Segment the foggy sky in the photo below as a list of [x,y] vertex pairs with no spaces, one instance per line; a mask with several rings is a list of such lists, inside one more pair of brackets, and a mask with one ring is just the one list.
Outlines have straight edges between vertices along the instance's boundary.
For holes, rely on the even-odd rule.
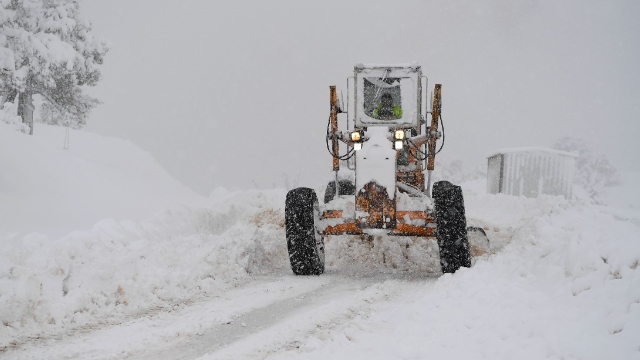
[[83,1],[82,13],[93,22],[94,34],[110,39],[114,45],[103,66],[103,81],[89,92],[104,102],[89,118],[86,130],[129,139],[148,151],[180,182],[207,196],[217,185],[233,189],[284,187],[285,173],[289,183],[314,187],[331,176],[331,160],[324,143],[329,106],[328,87],[335,84],[346,93],[346,79],[357,62],[388,63],[418,61],[432,86],[441,82],[446,143],[440,159],[460,158],[470,167],[483,162],[485,153],[497,148],[523,146],[549,146],[560,136],[575,135],[588,139],[596,150],[604,152],[620,170],[640,170],[640,1],[529,1],[521,0],[459,1],[291,1],[247,2],[139,0]]

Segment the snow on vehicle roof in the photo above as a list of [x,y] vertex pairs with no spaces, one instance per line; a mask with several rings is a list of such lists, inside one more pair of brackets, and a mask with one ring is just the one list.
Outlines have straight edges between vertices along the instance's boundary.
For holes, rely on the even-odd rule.
[[575,158],[579,157],[578,153],[572,152],[567,152],[549,148],[541,147],[521,147],[517,148],[506,148],[495,150],[485,155],[486,158],[490,158],[497,155],[504,154],[520,152],[543,152],[556,154],[566,156],[575,157]]
[[401,63],[391,64],[369,63],[357,63],[355,67],[358,69],[385,68],[411,68],[416,69],[416,70],[420,68],[420,66],[417,62],[413,61],[415,62]]

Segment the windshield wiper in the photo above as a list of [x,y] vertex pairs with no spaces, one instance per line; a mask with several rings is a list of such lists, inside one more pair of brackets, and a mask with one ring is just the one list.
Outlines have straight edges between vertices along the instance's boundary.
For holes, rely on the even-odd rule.
[[377,85],[376,93],[375,93],[373,101],[375,102],[380,94],[382,90],[382,82],[383,84],[387,77],[387,76],[390,72],[390,69],[386,69],[384,73],[382,78],[379,79],[379,83]]

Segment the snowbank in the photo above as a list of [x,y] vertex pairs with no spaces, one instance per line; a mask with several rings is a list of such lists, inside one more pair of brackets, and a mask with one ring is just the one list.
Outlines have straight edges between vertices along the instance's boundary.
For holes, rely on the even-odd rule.
[[608,187],[602,195],[603,201],[606,205],[599,208],[600,210],[613,215],[618,219],[624,221],[628,221],[640,226],[640,192],[637,185],[640,184],[640,172],[622,171],[620,174],[620,183],[618,186]]
[[330,335],[312,336],[296,350],[274,357],[299,359],[354,358],[380,359],[401,358],[518,359],[640,359],[640,228],[628,222],[622,222],[592,206],[555,199],[529,199],[498,196],[466,197],[472,201],[504,202],[499,208],[507,218],[513,216],[509,211],[518,202],[522,203],[520,209],[530,208],[529,215],[520,219],[512,241],[501,252],[478,260],[474,267],[440,277],[434,286],[427,284],[419,299],[409,299],[378,312],[368,318],[360,317]]
[[[106,321],[112,323],[121,318],[223,291],[237,282],[262,273],[290,273],[284,230],[284,206],[285,190],[229,192],[220,188],[212,192],[208,207],[184,207],[168,209],[144,221],[103,219],[87,231],[76,231],[58,239],[36,233],[0,241],[0,334],[0,348],[14,341],[18,343],[28,337],[47,335]],[[347,271],[420,272],[439,273],[439,260],[436,242],[430,239],[392,238],[376,238],[371,242],[349,236],[327,238],[327,271]]]
[[145,311],[220,290],[252,274],[288,267],[283,225],[284,190],[232,193],[219,188],[208,198],[201,197],[169,176],[150,155],[130,142],[82,131],[71,130],[69,151],[62,148],[65,128],[36,124],[35,135],[29,136],[16,131],[13,126],[0,122],[0,348],[20,338],[45,334]]
[[45,233],[53,237],[59,237],[75,230],[91,228],[96,222],[105,218],[140,221],[149,217],[162,208],[183,204],[206,205],[206,199],[193,192],[168,175],[149,153],[143,151],[131,142],[79,130],[70,130],[70,150],[63,150],[65,128],[40,124],[36,124],[33,137],[16,131],[13,127],[0,121],[0,238],[19,238],[31,232]]
[[166,307],[201,295],[214,294],[253,274],[288,270],[288,259],[284,234],[284,190],[230,193],[220,189],[215,191],[213,205],[209,208],[193,209],[187,208],[167,210],[144,222],[103,220],[88,231],[78,231],[54,241],[41,234],[29,234],[21,242],[0,242],[0,349],[15,340],[78,327],[108,318],[112,321],[123,316],[143,312],[155,307]]

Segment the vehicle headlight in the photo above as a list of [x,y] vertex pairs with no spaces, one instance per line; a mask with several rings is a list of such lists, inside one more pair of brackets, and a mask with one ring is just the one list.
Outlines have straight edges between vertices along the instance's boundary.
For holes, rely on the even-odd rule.
[[396,130],[394,134],[395,139],[398,140],[403,140],[405,135],[404,130]]

